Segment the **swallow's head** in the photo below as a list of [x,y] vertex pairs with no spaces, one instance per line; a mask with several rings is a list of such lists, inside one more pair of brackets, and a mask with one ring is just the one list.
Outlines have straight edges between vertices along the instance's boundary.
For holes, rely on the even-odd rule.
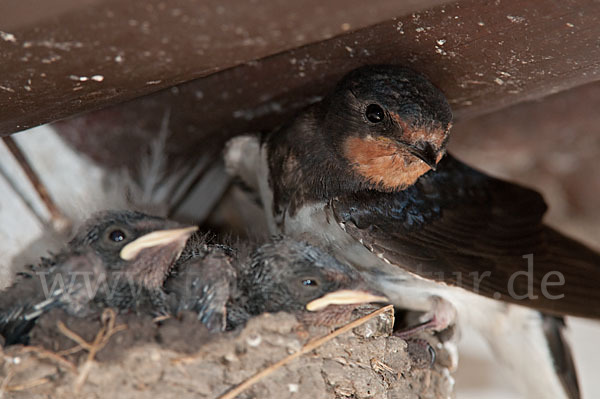
[[273,241],[258,248],[253,254],[245,277],[239,282],[247,293],[250,314],[281,311],[294,312],[315,312],[329,310],[338,305],[358,305],[371,302],[387,302],[386,297],[368,286],[357,271],[316,247],[306,243],[284,238]]
[[148,288],[158,288],[162,285],[169,271],[182,252],[187,240],[197,228],[196,226],[183,226],[173,221],[133,211],[105,211],[95,215],[84,223],[68,245],[74,250],[84,250],[91,247],[100,257],[108,273],[124,273],[124,280],[129,279]]
[[331,135],[333,144],[359,178],[364,180],[372,188],[387,191],[401,190],[413,184],[422,175],[435,167],[445,153],[452,116],[449,105],[443,93],[423,76],[407,68],[396,66],[366,66],[350,72],[338,85],[333,93],[322,103],[326,111],[322,113],[324,134]]

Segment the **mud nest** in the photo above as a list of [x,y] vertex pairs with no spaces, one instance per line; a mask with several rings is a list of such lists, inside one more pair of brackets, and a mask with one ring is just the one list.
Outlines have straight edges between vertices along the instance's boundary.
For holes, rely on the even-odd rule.
[[54,310],[40,320],[32,332],[30,346],[15,346],[4,349],[2,360],[2,393],[8,398],[165,398],[218,398],[236,393],[232,389],[241,388],[238,398],[420,398],[453,398],[452,356],[438,336],[423,332],[418,338],[406,341],[393,335],[394,316],[392,307],[362,306],[354,311],[352,324],[330,327],[307,325],[288,313],[267,314],[254,318],[241,330],[214,335],[209,333],[192,315],[160,320],[130,315],[116,315],[108,309],[102,315],[85,319],[72,318],[60,310]]

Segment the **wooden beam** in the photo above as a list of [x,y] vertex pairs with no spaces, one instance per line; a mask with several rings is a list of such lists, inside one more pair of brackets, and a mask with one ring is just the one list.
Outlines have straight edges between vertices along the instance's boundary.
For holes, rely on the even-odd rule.
[[320,0],[289,1],[285,0],[240,1],[230,0],[56,0],[49,1],[27,0],[1,0],[0,5],[0,134],[6,134],[82,112],[104,107],[283,51],[330,38],[348,31],[378,23],[393,16],[406,14],[449,0],[380,0],[366,6],[364,0],[336,0],[324,2]]
[[[87,0],[93,4],[50,17],[45,21],[3,33],[0,41],[3,72],[0,76],[0,133],[5,134],[46,122],[109,105],[200,76],[207,77],[181,85],[175,93],[168,90],[157,95],[155,99],[192,112],[182,118],[189,134],[196,134],[199,128],[229,135],[245,130],[266,128],[284,119],[297,109],[326,92],[344,72],[364,63],[400,63],[410,65],[427,74],[446,92],[458,116],[480,114],[524,100],[539,97],[598,79],[600,67],[600,3],[592,0],[545,0],[480,2],[476,0],[462,0],[435,6],[436,1],[427,2],[428,10],[411,13],[407,10],[417,8],[415,2],[381,1],[369,5],[356,1],[312,2],[294,6],[282,0],[263,3],[256,9],[202,0],[169,2],[169,8],[157,0],[125,2],[110,0]],[[387,21],[326,40],[321,39],[382,18]]]

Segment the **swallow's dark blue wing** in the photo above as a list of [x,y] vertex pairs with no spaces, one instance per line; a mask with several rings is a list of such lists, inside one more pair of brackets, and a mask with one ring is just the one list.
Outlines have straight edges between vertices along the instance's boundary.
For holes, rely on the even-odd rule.
[[[448,155],[439,164],[437,170],[426,173],[413,187],[401,192],[383,194],[379,192],[365,191],[336,199],[332,206],[336,218],[346,223],[347,232],[363,242],[366,247],[383,256],[392,263],[427,278],[459,286],[489,297],[506,300],[552,313],[600,318],[600,254],[542,224],[542,218],[547,208],[540,194],[524,187],[487,176]],[[527,257],[533,253],[533,265],[530,279],[522,272],[529,272]],[[560,281],[564,277],[564,285],[548,285]],[[526,292],[531,294],[528,298],[520,299]],[[551,299],[558,295],[561,299]]]

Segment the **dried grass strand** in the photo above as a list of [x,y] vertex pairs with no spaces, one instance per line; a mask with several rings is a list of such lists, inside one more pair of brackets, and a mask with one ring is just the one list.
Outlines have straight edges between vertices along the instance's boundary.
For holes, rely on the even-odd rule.
[[34,353],[43,358],[53,360],[67,368],[72,372],[76,373],[77,369],[76,365],[71,362],[63,357],[60,352],[56,353],[37,346],[26,346],[21,349],[18,353]]
[[22,384],[14,385],[10,385],[6,387],[5,386],[5,391],[8,392],[23,391],[42,385],[50,382],[50,378],[46,377],[42,377],[37,379],[28,381]]
[[[127,328],[126,325],[115,326],[116,316],[116,312],[109,308],[104,310],[101,317],[103,325],[97,333],[92,343],[86,342],[82,337],[69,329],[59,320],[58,327],[62,334],[74,341],[82,348],[88,351],[87,359],[81,368],[77,377],[74,383],[74,392],[79,393],[89,374],[93,365],[93,361],[97,352],[101,350],[108,342],[112,335]],[[73,348],[66,351],[73,351]]]

